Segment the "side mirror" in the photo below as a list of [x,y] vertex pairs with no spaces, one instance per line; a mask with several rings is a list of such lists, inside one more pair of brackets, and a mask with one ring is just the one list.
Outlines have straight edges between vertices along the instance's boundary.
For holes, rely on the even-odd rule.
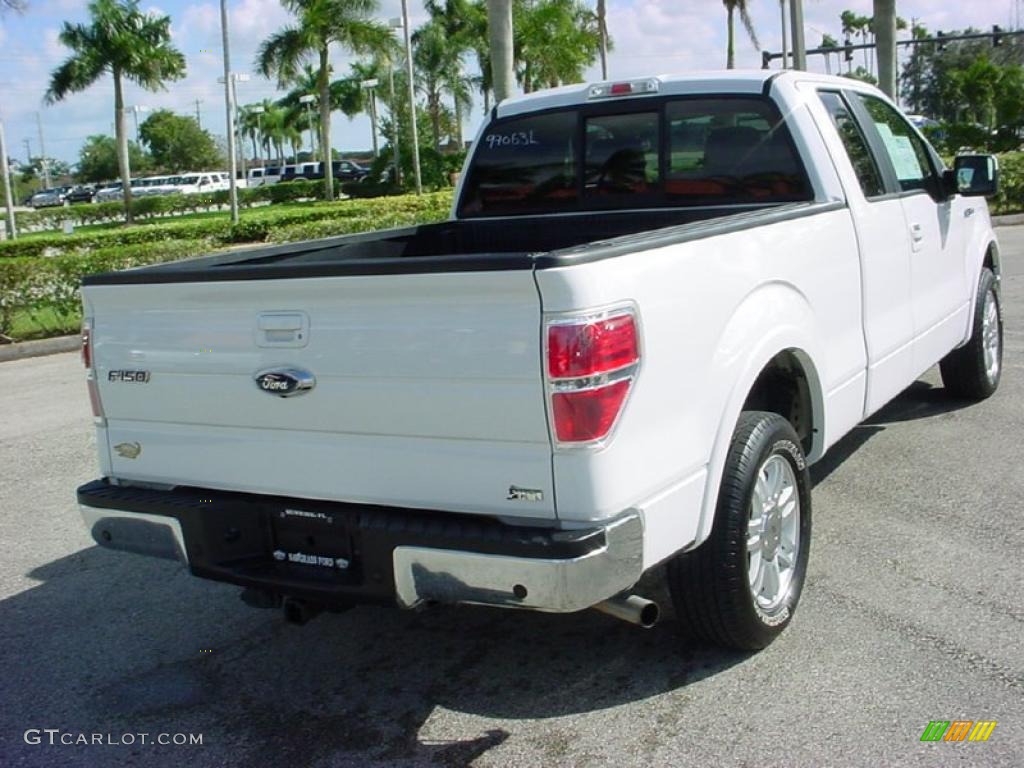
[[999,187],[999,173],[998,160],[994,155],[978,154],[963,154],[955,157],[953,171],[956,192],[966,196],[984,196],[988,197],[997,194]]

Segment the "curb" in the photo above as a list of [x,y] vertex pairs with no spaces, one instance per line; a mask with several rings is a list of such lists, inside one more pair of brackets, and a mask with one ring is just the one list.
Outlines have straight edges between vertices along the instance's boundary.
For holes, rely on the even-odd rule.
[[0,363],[8,361],[68,352],[77,351],[81,348],[81,338],[79,334],[72,335],[34,341],[19,342],[0,346]]
[[1009,214],[1007,215],[993,216],[992,221],[994,226],[1007,226],[1024,224],[1024,214]]

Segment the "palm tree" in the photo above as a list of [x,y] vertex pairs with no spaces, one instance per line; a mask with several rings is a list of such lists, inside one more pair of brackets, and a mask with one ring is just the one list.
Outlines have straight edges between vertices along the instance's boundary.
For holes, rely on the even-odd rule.
[[123,186],[126,220],[131,223],[131,180],[122,82],[127,79],[148,90],[155,91],[164,89],[164,81],[181,79],[185,74],[185,58],[171,43],[170,17],[142,13],[138,8],[138,0],[92,0],[88,6],[90,21],[87,25],[64,22],[58,40],[74,53],[53,72],[44,99],[47,104],[57,103],[72,93],[84,91],[108,72],[112,77],[114,86],[115,124],[119,169]]
[[495,100],[498,104],[512,95],[514,76],[514,44],[512,10],[512,0],[487,0],[487,25],[490,54],[491,76]]
[[436,20],[431,20],[419,28],[413,36],[414,48],[413,58],[416,66],[417,85],[426,98],[427,111],[430,117],[434,149],[440,153],[442,141],[442,131],[441,124],[444,111],[442,99],[446,84],[456,80],[460,72],[459,53],[453,47],[448,45],[448,38],[442,25]]
[[881,89],[891,97],[895,98],[896,84],[896,34],[898,27],[898,22],[895,9],[895,0],[873,0],[874,20],[873,27],[877,41],[878,75]]
[[382,50],[391,44],[391,32],[386,26],[373,20],[379,9],[379,0],[282,0],[282,5],[297,17],[296,23],[273,34],[260,45],[255,66],[266,77],[276,76],[280,86],[285,87],[298,76],[300,64],[311,58],[316,57],[320,120],[320,141],[324,162],[325,195],[329,201],[334,199],[330,129],[331,117],[330,70],[329,56],[331,44],[336,44],[348,51],[361,54]]
[[[840,14],[841,30],[844,37],[844,42],[849,41],[851,37],[856,31],[858,27],[858,18],[857,14],[849,10],[845,10]],[[852,71],[852,60],[848,60],[847,69],[848,73]]]
[[586,69],[598,59],[601,46],[601,37],[596,14],[577,0],[524,0],[517,5],[515,45],[516,74],[525,92],[530,92],[540,88],[581,81]]
[[[290,90],[276,103],[287,110],[286,117],[287,124],[295,129],[301,138],[303,131],[309,131],[311,150],[314,156],[323,148],[318,139],[321,123],[320,114],[314,114],[300,99],[304,96],[311,94],[317,95],[319,101],[319,72],[308,63],[303,65],[300,71],[292,78]],[[328,87],[330,111],[334,112],[338,109],[333,84]],[[329,67],[328,78],[334,69]],[[320,155],[321,161],[325,156],[321,150]]]
[[826,73],[831,75],[831,56],[833,51],[838,54],[839,48],[837,40],[830,34],[824,33],[819,48],[827,50],[825,57]]
[[471,84],[473,80],[463,74],[462,60],[464,55],[474,49],[474,41],[477,17],[469,0],[425,0],[424,5],[431,17],[431,21],[439,25],[444,32],[446,40],[446,57],[448,64],[440,74],[441,87],[452,97],[455,120],[455,139],[462,147],[462,119],[464,111],[468,112],[472,107]]
[[734,20],[735,12],[739,12],[741,21],[755,49],[760,50],[760,45],[747,8],[748,0],[722,0],[727,12],[727,31],[728,35],[727,50],[727,69],[735,69],[735,24]]

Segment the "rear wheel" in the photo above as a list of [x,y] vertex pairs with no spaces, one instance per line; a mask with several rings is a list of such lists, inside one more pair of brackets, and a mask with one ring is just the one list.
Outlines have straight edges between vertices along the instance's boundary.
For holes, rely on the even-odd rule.
[[958,397],[974,400],[982,400],[992,395],[998,387],[1002,369],[1002,351],[1003,333],[1001,308],[995,276],[989,268],[983,268],[981,275],[973,319],[971,339],[966,345],[951,352],[940,362],[940,370],[944,386],[952,394]]
[[678,555],[669,563],[668,578],[673,601],[684,631],[694,638],[744,650],[764,649],[788,625],[801,593],[808,561],[811,527],[810,481],[800,441],[789,422],[774,412],[744,411],[734,433],[721,484],[715,518],[709,538],[694,551]]

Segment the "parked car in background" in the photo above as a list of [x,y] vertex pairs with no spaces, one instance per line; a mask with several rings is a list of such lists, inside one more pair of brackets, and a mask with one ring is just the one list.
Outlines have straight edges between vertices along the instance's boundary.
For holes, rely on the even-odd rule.
[[[121,201],[123,197],[123,184],[119,181],[114,182],[109,182],[101,184],[94,197],[94,202],[100,203]],[[131,181],[134,185],[135,180]]]
[[55,188],[43,189],[33,195],[30,199],[29,204],[34,208],[53,207],[63,205],[70,187],[57,187]]
[[77,185],[68,192],[65,199],[70,204],[92,203],[96,192],[96,187],[93,185]]
[[282,168],[279,166],[268,166],[264,167],[250,168],[247,179],[247,186],[251,188],[278,183],[281,179]]
[[[285,166],[285,172],[281,178],[282,182],[301,180],[320,180],[324,178],[324,171],[323,164],[319,162],[305,162],[292,166]],[[337,181],[359,181],[369,173],[368,169],[352,161],[344,160],[335,160],[332,164],[333,178]]]
[[174,177],[164,188],[166,194],[184,194],[207,193],[227,189],[229,185],[226,175],[219,172],[202,172],[200,173],[192,173]]

